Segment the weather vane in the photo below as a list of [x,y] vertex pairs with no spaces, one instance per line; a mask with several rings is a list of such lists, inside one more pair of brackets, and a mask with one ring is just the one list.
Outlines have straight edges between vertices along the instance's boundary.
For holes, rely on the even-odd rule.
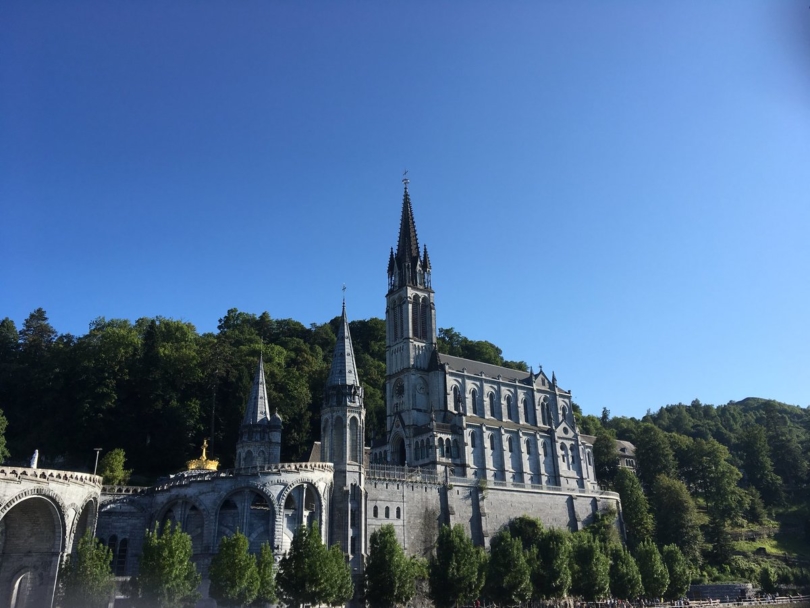
[[407,168],[403,173],[403,177],[402,181],[406,188],[407,188],[408,184],[409,184],[409,180],[407,176],[408,172]]
[[343,302],[345,306],[345,300],[346,288],[345,282],[342,287],[343,297]]

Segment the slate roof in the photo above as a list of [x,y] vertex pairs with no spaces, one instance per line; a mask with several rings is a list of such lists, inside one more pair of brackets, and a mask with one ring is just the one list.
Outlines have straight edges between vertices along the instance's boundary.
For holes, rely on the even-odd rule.
[[336,344],[334,349],[331,367],[327,382],[327,386],[338,386],[342,385],[359,386],[358,376],[346,311],[345,302],[343,304],[341,324],[338,333]]
[[484,376],[496,378],[500,375],[502,379],[524,381],[531,379],[531,373],[527,372],[462,358],[445,354],[438,354],[438,362],[441,364],[446,364],[452,369],[458,371],[465,369],[467,374],[478,375],[483,372]]

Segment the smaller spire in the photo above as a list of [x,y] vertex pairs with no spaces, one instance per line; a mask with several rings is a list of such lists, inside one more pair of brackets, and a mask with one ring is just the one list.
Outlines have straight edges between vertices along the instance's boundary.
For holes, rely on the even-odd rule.
[[243,421],[243,425],[260,424],[268,422],[269,418],[269,411],[264,370],[263,365],[263,354],[260,354],[258,366],[254,379],[249,400],[247,404]]
[[557,382],[555,373],[553,370],[552,375],[552,385],[556,386]]
[[337,386],[344,385],[355,386],[359,384],[348,320],[346,311],[345,296],[344,291],[344,297],[341,322],[333,354],[332,364],[327,381],[327,386]]
[[431,267],[427,247],[425,244],[423,247],[423,260],[422,264],[423,268],[426,272],[431,272]]
[[391,248],[388,265],[388,274],[391,275],[394,273],[395,267],[395,260],[393,247],[391,247]]

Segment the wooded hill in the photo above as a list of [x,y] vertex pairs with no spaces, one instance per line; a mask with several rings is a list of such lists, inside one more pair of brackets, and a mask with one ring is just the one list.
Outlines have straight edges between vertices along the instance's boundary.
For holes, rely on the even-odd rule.
[[[340,318],[307,326],[292,319],[272,319],[267,312],[255,315],[231,309],[219,320],[216,333],[198,333],[192,324],[166,318],[139,318],[137,321],[94,319],[85,335],[60,334],[38,308],[18,327],[8,317],[0,321],[0,458],[23,464],[37,448],[40,453],[40,466],[92,470],[95,448],[124,448],[134,481],[144,483],[182,469],[186,461],[198,456],[203,438],[210,437],[209,455],[219,457],[224,468],[232,465],[238,430],[260,352],[263,353],[269,400],[284,420],[282,459],[291,461],[304,457],[318,437],[322,395]],[[646,508],[657,521],[632,525],[653,526],[660,545],[675,541],[694,560],[727,565],[740,546],[778,515],[798,543],[806,533],[810,454],[810,409],[753,397],[719,406],[695,402],[664,406],[642,418],[611,417],[606,409],[600,416],[584,414],[575,406],[581,433],[597,435],[597,467],[601,484],[618,489],[613,437],[636,444],[639,479],[649,504]],[[384,431],[385,329],[383,320],[372,318],[350,322],[359,375],[365,388],[367,442]],[[439,330],[439,351],[525,370],[526,363],[504,360],[500,348],[487,341],[470,340],[451,328]],[[693,505],[680,515],[695,522],[665,521],[684,492]],[[634,499],[623,497],[626,520]],[[786,548],[778,543],[769,546],[772,551]],[[651,528],[636,539],[654,534]],[[791,553],[806,551],[805,544]]]

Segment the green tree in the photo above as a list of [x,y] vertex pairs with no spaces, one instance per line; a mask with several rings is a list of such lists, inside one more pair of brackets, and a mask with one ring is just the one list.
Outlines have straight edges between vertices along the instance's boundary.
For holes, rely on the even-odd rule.
[[628,543],[631,549],[635,549],[641,542],[652,539],[654,532],[654,521],[649,508],[649,504],[636,475],[630,469],[620,469],[615,477],[614,487],[620,496],[622,508],[622,515]]
[[430,596],[437,608],[448,608],[459,603],[470,602],[477,598],[485,581],[484,571],[485,557],[481,550],[473,546],[471,539],[467,537],[461,524],[451,528],[445,525],[440,529],[436,545],[436,552],[429,562],[429,576]]
[[280,561],[276,581],[280,599],[286,604],[293,606],[304,604],[320,604],[323,593],[323,569],[327,559],[327,552],[320,538],[319,527],[316,522],[312,527],[302,526],[296,530],[289,551]]
[[369,555],[365,569],[365,576],[366,584],[365,591],[367,600],[374,606],[379,606],[385,608],[407,604],[416,593],[415,583],[416,572],[397,540],[394,525],[387,524],[378,529],[369,537]]
[[571,557],[571,534],[565,531],[552,528],[545,532],[540,542],[538,554],[540,565],[539,569],[542,575],[540,590],[541,596],[547,599],[562,598],[567,596],[572,585],[572,574],[570,565]]
[[246,536],[237,531],[233,536],[225,537],[220,540],[218,551],[212,559],[209,572],[210,584],[209,595],[223,606],[246,606],[253,602],[258,594],[260,581],[255,558],[249,552],[249,542]]
[[668,588],[669,584],[669,575],[667,569],[655,544],[649,540],[640,544],[636,550],[636,561],[639,567],[640,574],[646,597],[652,599],[662,597]]
[[345,605],[352,597],[354,593],[354,587],[351,574],[351,570],[344,554],[338,545],[333,545],[326,553],[326,558],[324,570],[324,584],[321,592],[320,603],[324,603],[330,606],[338,606]]
[[65,608],[106,608],[112,596],[114,585],[114,578],[111,568],[112,554],[111,550],[94,537],[91,531],[87,531],[83,537],[79,540],[76,553],[68,557],[61,570],[60,577],[60,584],[62,599],[61,605]]
[[259,585],[257,595],[255,602],[259,604],[271,604],[275,602],[277,597],[276,593],[275,576],[275,563],[272,549],[268,543],[263,543],[260,549],[260,553],[257,559],[257,571],[259,579]]
[[573,584],[573,592],[581,596],[587,601],[595,601],[608,596],[610,589],[610,561],[600,545],[591,535],[579,533],[574,535],[571,565]]
[[779,504],[783,501],[782,486],[782,479],[774,472],[773,463],[770,457],[770,450],[765,429],[758,425],[751,425],[744,431],[740,443],[743,465],[748,483],[756,489],[769,505]]
[[662,553],[662,558],[667,570],[669,577],[669,584],[664,595],[667,600],[675,600],[684,597],[689,588],[691,580],[691,571],[688,562],[683,554],[675,544],[663,546]]
[[132,471],[124,468],[126,459],[124,450],[120,448],[116,448],[105,454],[101,459],[99,463],[98,474],[103,477],[103,483],[107,485],[126,485],[128,481]]
[[594,465],[594,471],[598,481],[606,486],[611,487],[619,470],[619,458],[616,446],[616,437],[614,431],[607,429],[601,429],[597,434],[593,449]]
[[524,551],[528,551],[530,548],[538,546],[543,536],[543,524],[539,519],[526,515],[511,519],[508,525],[508,530],[512,537],[520,539]]
[[499,605],[512,606],[522,604],[532,596],[532,584],[530,578],[530,568],[525,557],[521,539],[512,537],[508,529],[503,529],[494,536],[491,543],[491,552],[488,562],[486,592],[488,597]]
[[680,481],[661,475],[656,479],[651,496],[655,516],[657,541],[661,545],[674,544],[678,546],[690,562],[697,563],[700,558],[700,550],[702,541],[697,512],[694,502],[685,485]]
[[628,600],[632,600],[643,595],[643,587],[641,577],[637,563],[629,551],[622,547],[612,547],[611,552],[610,577],[610,592],[613,597]]
[[144,541],[138,576],[133,586],[137,597],[135,605],[144,608],[180,608],[193,606],[201,595],[197,591],[201,578],[192,559],[192,538],[177,526],[168,524],[161,535],[157,530],[147,531]]
[[759,583],[762,590],[766,593],[776,593],[778,579],[777,574],[773,567],[769,564],[764,564],[761,568],[759,574]]
[[0,463],[4,462],[4,460],[10,456],[10,454],[6,446],[5,431],[7,427],[7,419],[4,417],[2,409],[0,409]]
[[649,491],[652,487],[657,477],[663,475],[673,477],[677,469],[675,458],[665,433],[655,426],[649,423],[644,423],[638,431],[635,438],[636,451],[635,455],[638,468],[638,474],[643,487]]
[[695,487],[699,496],[705,500],[708,514],[713,519],[724,524],[733,520],[741,514],[744,501],[743,493],[737,484],[741,477],[740,472],[729,461],[730,455],[727,448],[713,439],[705,440],[699,439],[694,442],[692,461],[693,460]]

